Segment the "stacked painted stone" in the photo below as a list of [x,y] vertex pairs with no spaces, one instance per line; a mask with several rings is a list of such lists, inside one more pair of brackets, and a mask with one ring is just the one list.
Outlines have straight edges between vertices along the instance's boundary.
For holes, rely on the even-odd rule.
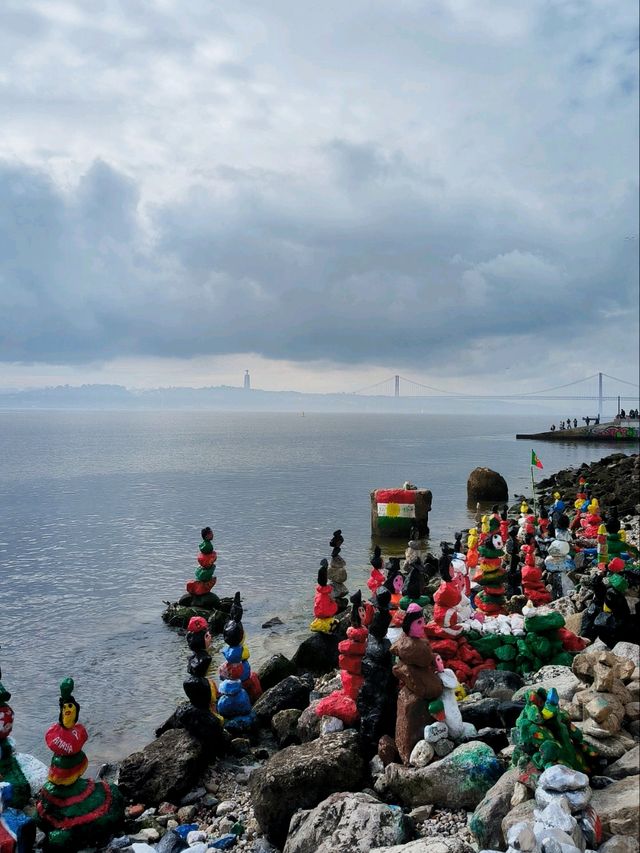
[[381,550],[379,546],[375,546],[374,550],[374,554],[370,561],[371,567],[371,571],[369,579],[367,581],[367,586],[374,597],[378,590],[383,584],[385,580],[385,576],[382,570],[383,568],[383,562],[381,554]]
[[240,595],[238,591],[235,596],[229,620],[224,627],[223,635],[226,644],[221,651],[226,661],[220,668],[221,683],[219,688],[218,713],[223,717],[225,729],[232,732],[244,732],[255,724],[255,715],[252,709],[251,694],[257,699],[262,691],[256,674],[252,672],[248,661],[249,651],[244,642],[245,636],[242,621],[243,611],[240,601]]
[[480,557],[479,563],[473,579],[483,589],[476,595],[475,603],[478,610],[487,615],[494,615],[505,612],[505,578],[506,571],[503,565],[502,560],[504,553],[504,544],[499,531],[499,521],[492,517],[489,521],[489,529],[483,542],[478,549]]
[[326,559],[322,559],[318,573],[316,590],[314,598],[313,611],[314,618],[309,627],[312,632],[327,633],[331,633],[334,629],[336,625],[336,621],[335,617],[338,610],[338,606],[332,595],[333,588],[328,582],[328,563]]
[[363,625],[364,609],[358,599],[352,604],[350,625],[347,631],[347,639],[340,642],[338,646],[340,675],[342,688],[319,701],[316,712],[320,716],[333,716],[343,721],[347,725],[355,725],[358,721],[359,715],[356,703],[360,689],[364,680],[362,673],[362,662],[367,646],[368,629]]
[[372,756],[376,751],[380,738],[384,735],[391,735],[395,726],[396,703],[395,692],[395,681],[392,671],[393,660],[390,650],[391,645],[386,636],[391,618],[389,608],[390,592],[383,586],[378,589],[375,599],[375,612],[369,627],[366,650],[361,665],[361,672],[364,680],[356,701],[357,708],[360,718],[360,730],[367,757]]
[[441,656],[447,667],[453,670],[459,682],[472,685],[481,670],[495,668],[495,663],[492,659],[484,660],[481,654],[471,646],[463,632],[462,624],[464,617],[460,612],[463,594],[454,580],[447,582],[443,580],[434,596],[433,620],[426,625],[426,635],[434,652]]
[[338,612],[340,613],[347,609],[349,603],[348,596],[348,590],[345,583],[347,579],[346,563],[340,554],[341,549],[344,539],[340,530],[335,530],[329,544],[332,549],[331,556],[328,566],[328,578],[332,587],[332,597],[336,603]]
[[38,823],[48,838],[48,849],[63,851],[74,850],[113,832],[122,821],[124,814],[123,798],[117,787],[101,780],[83,779],[88,763],[87,758],[82,749],[88,738],[85,727],[78,720],[80,707],[73,695],[74,681],[68,677],[60,685],[60,710],[59,721],[51,726],[45,734],[45,741],[53,754],[48,778],[39,795],[37,803]]
[[217,580],[215,576],[217,554],[213,546],[214,533],[210,527],[204,527],[201,532],[202,540],[199,546],[197,557],[198,567],[195,571],[195,578],[187,582],[186,587],[187,592],[180,600],[181,605],[210,610],[219,607],[219,597],[212,592]]
[[542,578],[542,571],[536,564],[536,558],[535,554],[536,550],[533,537],[529,537],[529,541],[521,549],[525,556],[524,565],[521,574],[521,582],[524,595],[531,604],[535,607],[551,602],[551,595],[544,585]]

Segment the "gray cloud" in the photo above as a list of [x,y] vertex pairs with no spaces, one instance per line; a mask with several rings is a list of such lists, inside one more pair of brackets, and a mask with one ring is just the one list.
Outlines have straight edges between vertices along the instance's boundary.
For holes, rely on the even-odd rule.
[[424,6],[407,0],[391,7],[333,3],[304,12],[293,3],[249,4],[223,18],[209,4],[195,2],[186,16],[171,2],[131,8],[118,4],[57,4],[46,18],[30,3],[13,4],[1,40],[16,55],[32,22],[35,39],[0,92],[0,105],[21,104],[8,123],[9,148],[0,148],[0,358],[5,361],[80,364],[124,356],[177,357],[252,352],[275,359],[406,366],[427,365],[443,374],[474,375],[507,361],[527,376],[547,369],[559,375],[581,361],[577,347],[614,341],[621,366],[637,348],[637,193],[634,22],[615,7],[570,3],[536,9],[455,0]]

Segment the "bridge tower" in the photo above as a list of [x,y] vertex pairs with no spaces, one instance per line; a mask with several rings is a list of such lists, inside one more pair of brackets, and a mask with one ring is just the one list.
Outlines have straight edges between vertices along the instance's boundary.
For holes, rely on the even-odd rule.
[[602,420],[603,400],[603,376],[602,372],[599,372],[598,377],[598,416],[600,420]]
[[243,386],[245,391],[249,391],[251,388],[250,381],[250,377],[249,370],[245,370],[244,379],[244,384]]
[[394,395],[397,399],[400,395],[400,376],[396,374],[394,378],[395,382],[394,391]]

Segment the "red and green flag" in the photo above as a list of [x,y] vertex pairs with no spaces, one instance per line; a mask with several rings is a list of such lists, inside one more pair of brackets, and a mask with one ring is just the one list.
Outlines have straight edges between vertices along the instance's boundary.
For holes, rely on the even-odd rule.
[[532,450],[531,453],[531,465],[532,467],[536,467],[540,469],[543,469],[543,465],[539,458],[537,456],[534,450]]
[[377,489],[374,494],[378,519],[378,526],[381,531],[409,531],[416,519],[415,504],[416,494],[415,490],[395,489]]

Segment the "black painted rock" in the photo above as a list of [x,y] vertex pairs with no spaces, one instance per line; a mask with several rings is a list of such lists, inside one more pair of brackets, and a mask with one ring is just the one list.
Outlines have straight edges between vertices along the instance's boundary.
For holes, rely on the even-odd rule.
[[509,730],[515,725],[515,721],[524,706],[524,702],[501,701],[497,699],[484,699],[474,702],[464,702],[459,705],[463,720],[471,723],[479,730],[483,728],[504,728]]
[[493,698],[505,701],[510,700],[514,692],[524,685],[524,680],[519,674],[507,671],[491,670],[483,670],[479,673],[474,685],[474,692],[480,692],[484,698]]
[[506,481],[499,473],[484,467],[480,467],[473,470],[469,476],[467,484],[467,493],[468,499],[478,501],[504,501],[508,500],[508,487]]
[[309,703],[310,688],[308,682],[294,675],[287,677],[261,695],[253,707],[254,712],[261,723],[268,723],[274,715],[280,711],[293,708],[303,710]]
[[257,669],[258,677],[264,692],[274,686],[290,675],[295,674],[296,668],[287,657],[279,653],[273,655]]
[[335,634],[328,634],[317,632],[312,634],[301,643],[293,657],[292,662],[297,669],[319,675],[332,671],[338,667],[338,650],[339,636]]
[[282,848],[286,839],[291,817],[299,809],[311,809],[334,792],[359,790],[365,782],[366,766],[361,751],[359,734],[352,729],[323,737],[310,743],[290,746],[275,754],[266,764],[251,775],[249,785],[256,819],[269,840]]
[[188,791],[195,787],[200,775],[206,764],[206,759],[202,744],[185,730],[178,729],[167,731],[141,751],[131,754],[122,762],[118,785],[125,798],[151,806],[167,801],[176,802]]

